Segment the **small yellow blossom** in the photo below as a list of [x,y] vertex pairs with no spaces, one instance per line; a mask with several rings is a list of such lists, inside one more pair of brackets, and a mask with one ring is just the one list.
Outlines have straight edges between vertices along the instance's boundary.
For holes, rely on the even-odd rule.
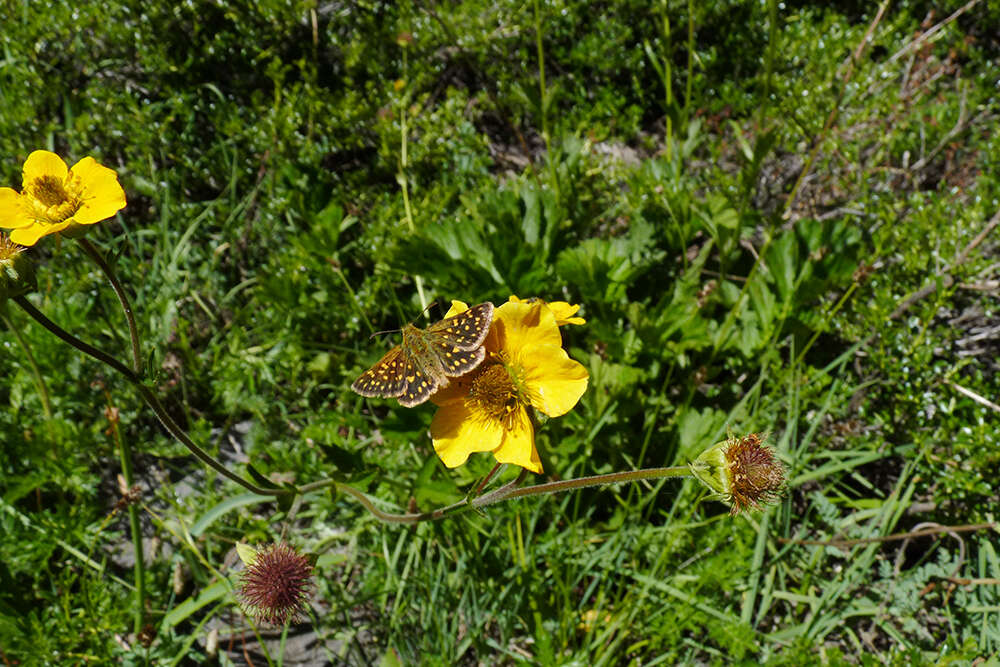
[[574,316],[580,308],[580,304],[570,304],[564,301],[546,302],[536,297],[530,297],[526,299],[521,299],[514,295],[510,295],[509,301],[515,303],[534,303],[539,302],[544,304],[554,313],[558,327],[568,324],[581,325],[586,323],[585,318]]
[[[429,426],[435,450],[447,467],[456,467],[464,463],[472,452],[492,452],[498,462],[515,464],[537,473],[542,473],[542,465],[535,446],[534,429],[529,411],[534,407],[550,417],[561,416],[574,407],[587,387],[589,374],[581,364],[571,359],[564,349],[555,314],[544,302],[526,303],[512,300],[495,309],[493,323],[484,343],[487,358],[475,370],[454,381],[430,399],[440,407]],[[453,302],[447,318],[468,308],[463,302]]]
[[73,225],[90,225],[110,217],[126,205],[125,193],[118,181],[116,172],[99,164],[91,157],[84,157],[69,170],[59,155],[43,150],[36,150],[29,155],[23,166],[21,194],[7,187],[0,188],[0,228],[12,229],[11,240],[21,245],[32,246],[43,236],[63,231]]

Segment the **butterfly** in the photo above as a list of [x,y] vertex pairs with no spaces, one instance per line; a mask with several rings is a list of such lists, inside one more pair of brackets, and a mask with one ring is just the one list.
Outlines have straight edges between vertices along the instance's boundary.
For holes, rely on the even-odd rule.
[[375,364],[354,381],[351,387],[358,394],[368,397],[397,398],[401,406],[412,407],[424,402],[437,390],[449,385],[448,377],[458,377],[476,368],[485,359],[485,351],[482,346],[492,321],[494,306],[491,302],[484,302],[453,316],[430,325],[425,330],[408,323],[402,329],[402,343],[394,347]]

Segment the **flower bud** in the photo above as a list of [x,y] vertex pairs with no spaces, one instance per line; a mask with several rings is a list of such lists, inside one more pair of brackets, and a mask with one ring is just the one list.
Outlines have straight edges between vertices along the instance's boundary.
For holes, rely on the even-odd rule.
[[284,543],[275,543],[256,551],[245,545],[238,553],[246,565],[237,593],[246,613],[259,621],[275,625],[282,625],[298,616],[303,610],[309,590],[314,565],[310,558],[300,554],[292,547]]
[[0,233],[0,301],[27,293],[36,289],[34,264],[24,252],[25,248],[11,241],[8,236]]
[[712,492],[711,497],[730,504],[731,514],[735,515],[747,508],[762,509],[762,505],[777,501],[784,487],[785,478],[783,465],[775,456],[772,449],[763,445],[760,434],[749,434],[740,438],[730,438],[714,445],[706,450],[688,465],[692,474]]

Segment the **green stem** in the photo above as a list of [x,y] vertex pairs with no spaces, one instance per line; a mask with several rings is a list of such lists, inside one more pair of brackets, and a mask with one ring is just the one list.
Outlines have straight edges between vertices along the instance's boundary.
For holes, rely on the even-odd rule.
[[767,4],[769,29],[768,34],[768,43],[765,56],[765,91],[762,102],[758,108],[758,127],[763,128],[764,122],[768,115],[769,105],[773,89],[773,74],[776,46],[778,40],[777,19],[777,0],[768,0]]
[[664,119],[665,125],[665,155],[668,163],[673,161],[673,107],[674,103],[672,87],[671,30],[669,18],[669,10],[665,0],[661,4],[663,19],[662,31],[665,45],[663,56],[663,64],[665,92],[665,115]]
[[172,436],[191,451],[198,459],[232,481],[257,494],[268,496],[282,495],[290,492],[286,489],[269,489],[258,486],[244,479],[231,471],[195,444],[170,416],[151,389],[142,384],[142,379],[134,372],[104,352],[80,340],[54,323],[38,310],[23,295],[12,298],[19,306],[41,325],[66,343],[114,369],[134,386],[168,432]]
[[476,507],[481,507],[510,499],[554,493],[600,485],[639,481],[649,479],[659,479],[671,477],[684,477],[692,475],[688,466],[674,466],[630,471],[626,471],[547,483],[523,488],[509,490],[505,487],[475,499],[472,504]]
[[142,363],[140,342],[131,306],[127,295],[113,269],[105,260],[101,254],[87,239],[81,237],[76,239],[90,259],[95,262],[107,278],[117,296],[126,317],[132,349],[133,369],[137,375],[141,375],[143,370]]
[[360,307],[356,294],[343,272],[339,266],[334,266],[334,272],[341,280],[350,297],[351,301],[359,315],[363,320],[371,333],[375,333],[375,328],[369,319],[364,309]]
[[31,368],[40,397],[45,415],[47,419],[51,420],[52,416],[50,397],[44,380],[30,347],[20,331],[7,316],[4,307],[4,312],[0,312],[0,320],[14,335],[22,349],[27,360]]
[[368,510],[379,519],[388,523],[411,524],[432,520],[437,520],[470,510],[475,510],[510,499],[553,493],[601,485],[638,481],[642,480],[692,476],[688,466],[675,466],[673,467],[657,468],[620,472],[541,484],[522,488],[517,488],[528,472],[523,470],[517,479],[498,489],[482,496],[465,498],[451,505],[428,512],[400,514],[388,513],[378,509],[372,500],[361,491],[335,480],[325,480],[302,486],[298,489],[303,494],[331,486],[359,501]]
[[137,374],[106,353],[90,345],[70,334],[54,323],[32,305],[26,297],[22,295],[12,298],[24,311],[50,332],[68,344],[112,368],[125,377],[130,383],[137,384],[141,381]]
[[259,495],[272,496],[284,495],[291,492],[287,489],[264,488],[256,485],[231,471],[192,441],[179,425],[172,419],[152,390],[138,382],[133,382],[147,404],[154,412],[164,428],[202,462],[230,480]]

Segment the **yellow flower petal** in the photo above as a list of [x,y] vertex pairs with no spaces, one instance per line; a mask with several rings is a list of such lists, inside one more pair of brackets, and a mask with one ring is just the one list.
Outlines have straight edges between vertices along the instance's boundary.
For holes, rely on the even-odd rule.
[[525,384],[531,389],[531,404],[550,417],[557,417],[563,415],[575,406],[586,389],[588,384],[589,374],[583,365],[571,359],[562,347],[549,345],[531,345],[522,350],[522,357],[526,362],[523,367],[526,373]]
[[468,306],[465,302],[456,300],[452,300],[450,308],[442,319],[446,319],[453,316],[465,311],[468,310]]
[[79,224],[92,224],[111,217],[126,205],[125,193],[118,181],[115,171],[98,163],[91,157],[85,157],[74,165],[70,172],[72,176],[79,179],[83,203],[72,219]]
[[52,176],[64,182],[68,174],[68,170],[64,161],[57,154],[43,150],[36,150],[29,155],[24,164],[22,172],[22,190],[27,189],[28,185],[37,178],[45,176]]
[[486,341],[487,349],[491,351],[506,350],[516,362],[521,360],[521,351],[529,344],[545,344],[561,346],[562,340],[552,312],[541,301],[530,304],[523,303],[507,302],[494,310],[494,322]]
[[431,395],[430,399],[435,405],[442,406],[462,400],[468,395],[472,382],[479,373],[485,368],[481,365],[475,369],[458,378],[449,378],[449,383],[446,387],[438,389],[435,393]]
[[13,230],[10,235],[12,241],[24,246],[32,246],[43,236],[61,231],[70,225],[69,221],[52,225],[40,224],[36,224],[23,228]]
[[552,310],[558,325],[571,324],[578,325],[582,325],[586,323],[585,319],[581,317],[572,317],[580,308],[579,304],[572,305],[566,302],[558,301],[560,302],[550,302],[546,305]]
[[493,451],[493,455],[499,463],[508,463],[517,465],[536,473],[542,473],[543,470],[539,456],[535,446],[533,427],[525,409],[519,405],[512,418],[509,430],[505,430],[502,442],[498,448]]
[[28,226],[33,223],[32,217],[28,214],[28,210],[25,206],[21,194],[10,188],[4,187],[0,189],[0,227],[8,229]]
[[430,431],[435,451],[447,467],[453,468],[463,464],[471,453],[494,450],[499,446],[504,435],[504,430],[500,424],[484,419],[470,410],[464,401],[450,404],[439,408],[432,419]]
[[567,324],[581,325],[586,323],[585,319],[581,317],[572,317],[580,308],[579,304],[572,305],[564,301],[546,302],[536,297],[531,297],[527,299],[521,299],[515,295],[509,295],[509,302],[514,303],[544,303],[553,313],[559,326]]

